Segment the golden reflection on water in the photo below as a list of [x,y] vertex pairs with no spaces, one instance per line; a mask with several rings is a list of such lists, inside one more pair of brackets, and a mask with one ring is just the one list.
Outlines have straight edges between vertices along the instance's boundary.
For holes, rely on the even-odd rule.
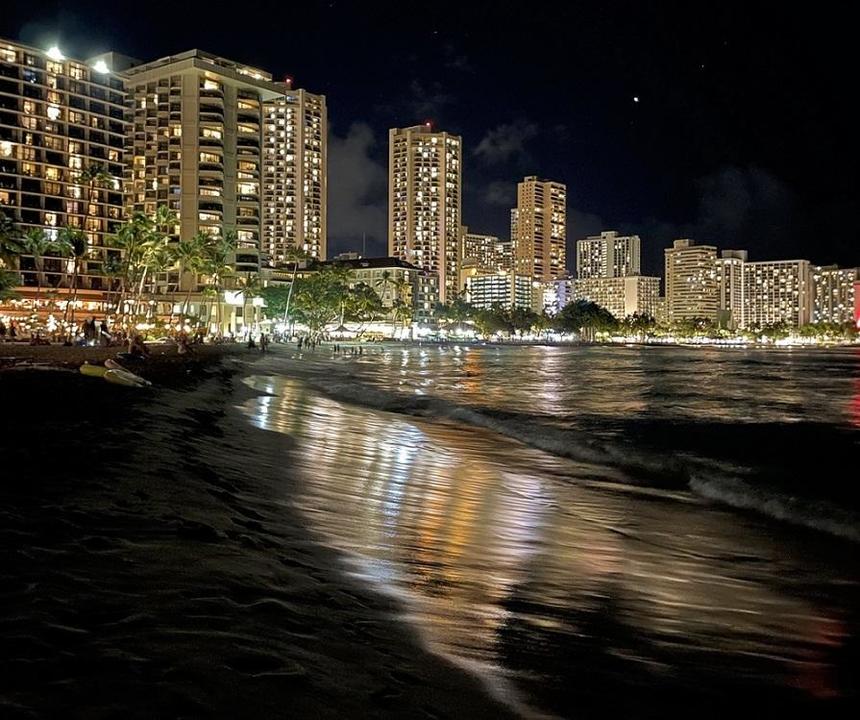
[[[838,692],[831,675],[831,655],[844,639],[840,608],[812,598],[803,588],[839,582],[841,570],[823,567],[813,553],[785,538],[773,539],[759,522],[687,499],[606,486],[613,472],[556,458],[482,430],[361,409],[322,398],[291,379],[252,378],[252,386],[279,394],[251,400],[244,408],[254,425],[296,438],[294,498],[313,532],[347,556],[353,573],[402,598],[406,612],[435,651],[523,677],[540,671],[527,665],[562,656],[574,664],[567,647],[590,642],[605,652],[609,649],[632,667],[663,668],[670,662],[683,663],[685,673],[706,673],[715,665],[823,695]],[[480,378],[481,363],[468,359],[469,377]]]

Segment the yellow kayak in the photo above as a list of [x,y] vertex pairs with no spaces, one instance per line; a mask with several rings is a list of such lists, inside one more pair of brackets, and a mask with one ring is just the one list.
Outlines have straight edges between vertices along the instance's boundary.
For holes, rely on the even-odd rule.
[[107,367],[95,365],[85,362],[80,368],[80,372],[86,376],[97,377],[103,377],[108,371]]

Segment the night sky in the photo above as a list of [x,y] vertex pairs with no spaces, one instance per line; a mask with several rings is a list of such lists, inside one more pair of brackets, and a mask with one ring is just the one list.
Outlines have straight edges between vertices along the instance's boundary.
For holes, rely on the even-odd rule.
[[860,265],[856,111],[851,110],[857,85],[854,21],[821,3],[797,11],[787,2],[753,10],[735,4],[490,2],[373,3],[369,2],[236,2],[242,13],[226,13],[217,2],[66,2],[7,3],[0,18],[0,35],[43,47],[58,42],[67,55],[83,57],[110,49],[146,60],[197,47],[295,78],[295,86],[327,94],[331,135],[329,149],[329,253],[360,247],[362,232],[368,235],[368,255],[386,252],[387,129],[432,120],[438,128],[462,134],[465,146],[463,221],[474,230],[507,236],[517,180],[530,173],[566,182],[569,192],[568,243],[604,228],[640,233],[647,272],[662,273],[662,249],[676,237],[688,236],[726,248],[747,248],[751,259],[807,258],[818,264]]

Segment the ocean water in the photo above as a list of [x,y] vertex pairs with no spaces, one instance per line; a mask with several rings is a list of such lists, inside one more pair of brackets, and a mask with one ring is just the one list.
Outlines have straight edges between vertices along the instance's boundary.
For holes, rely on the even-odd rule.
[[816,717],[854,717],[858,708],[858,452],[860,440],[860,353],[600,347],[371,346],[360,356],[277,347],[266,357],[250,355],[198,378],[140,392],[61,373],[0,373],[0,392],[10,410],[0,449],[0,717],[574,717],[724,717],[727,712],[797,712]]

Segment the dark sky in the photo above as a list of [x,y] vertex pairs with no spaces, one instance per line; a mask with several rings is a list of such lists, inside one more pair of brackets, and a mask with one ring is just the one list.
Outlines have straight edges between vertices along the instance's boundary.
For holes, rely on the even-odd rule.
[[360,246],[362,231],[368,234],[368,253],[386,250],[387,129],[432,120],[437,127],[464,135],[464,220],[472,229],[507,236],[517,179],[533,174],[566,182],[569,192],[569,242],[604,228],[640,233],[648,272],[662,271],[662,250],[674,237],[689,236],[727,248],[748,248],[752,259],[805,257],[817,263],[860,264],[856,111],[852,110],[857,83],[854,20],[828,4],[763,3],[756,9],[735,3],[588,3],[441,1],[423,3],[325,2],[236,2],[242,12],[225,12],[216,2],[10,2],[0,17],[0,35],[43,46],[58,38],[66,54],[84,56],[111,48],[146,60],[197,47],[295,78],[295,86],[327,94],[331,133],[329,156],[329,238],[334,251]]

